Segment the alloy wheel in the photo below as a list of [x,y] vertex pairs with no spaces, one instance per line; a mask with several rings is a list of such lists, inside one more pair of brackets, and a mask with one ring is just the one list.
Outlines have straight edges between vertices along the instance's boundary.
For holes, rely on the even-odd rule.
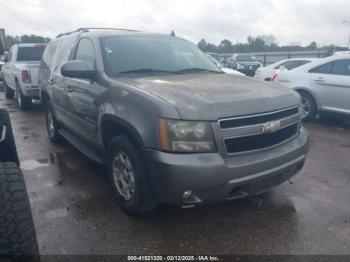
[[116,186],[118,192],[122,197],[125,201],[129,201],[133,198],[135,190],[135,184],[134,169],[133,167],[130,159],[125,152],[121,151],[117,151],[113,159],[112,171],[113,173],[114,182]]

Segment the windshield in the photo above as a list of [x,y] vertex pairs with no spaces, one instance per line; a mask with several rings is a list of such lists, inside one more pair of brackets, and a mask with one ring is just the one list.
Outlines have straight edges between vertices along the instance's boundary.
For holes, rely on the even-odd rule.
[[45,49],[45,45],[37,45],[39,46],[27,47],[19,47],[17,57],[17,61],[40,61],[42,57],[43,53]]
[[237,55],[236,61],[243,61],[252,62],[256,62],[257,60],[255,56],[249,55],[239,55],[238,57]]
[[107,74],[111,76],[116,76],[122,73],[132,73],[132,72],[153,74],[158,73],[166,73],[179,72],[183,73],[204,72],[221,72],[195,45],[185,40],[173,37],[157,36],[109,36],[101,38],[102,52]]

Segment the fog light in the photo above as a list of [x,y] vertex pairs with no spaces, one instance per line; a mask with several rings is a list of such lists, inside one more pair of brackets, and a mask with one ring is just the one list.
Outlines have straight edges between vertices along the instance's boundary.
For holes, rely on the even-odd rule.
[[192,194],[192,190],[189,190],[185,191],[183,195],[183,199],[187,199],[191,197]]

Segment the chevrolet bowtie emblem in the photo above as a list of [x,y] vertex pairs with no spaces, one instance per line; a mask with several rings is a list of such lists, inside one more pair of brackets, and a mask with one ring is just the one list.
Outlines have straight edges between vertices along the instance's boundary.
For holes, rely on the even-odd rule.
[[269,122],[265,124],[264,124],[263,128],[262,133],[273,133],[278,131],[279,129],[280,131],[281,126],[281,122],[279,121],[272,121],[274,122]]

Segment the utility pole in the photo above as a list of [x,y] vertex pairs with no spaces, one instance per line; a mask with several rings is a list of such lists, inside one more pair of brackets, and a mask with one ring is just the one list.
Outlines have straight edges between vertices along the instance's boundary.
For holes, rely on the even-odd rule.
[[[343,24],[347,24],[350,25],[350,21],[346,20],[343,20]],[[350,36],[349,34],[348,43],[348,50],[350,50]]]

